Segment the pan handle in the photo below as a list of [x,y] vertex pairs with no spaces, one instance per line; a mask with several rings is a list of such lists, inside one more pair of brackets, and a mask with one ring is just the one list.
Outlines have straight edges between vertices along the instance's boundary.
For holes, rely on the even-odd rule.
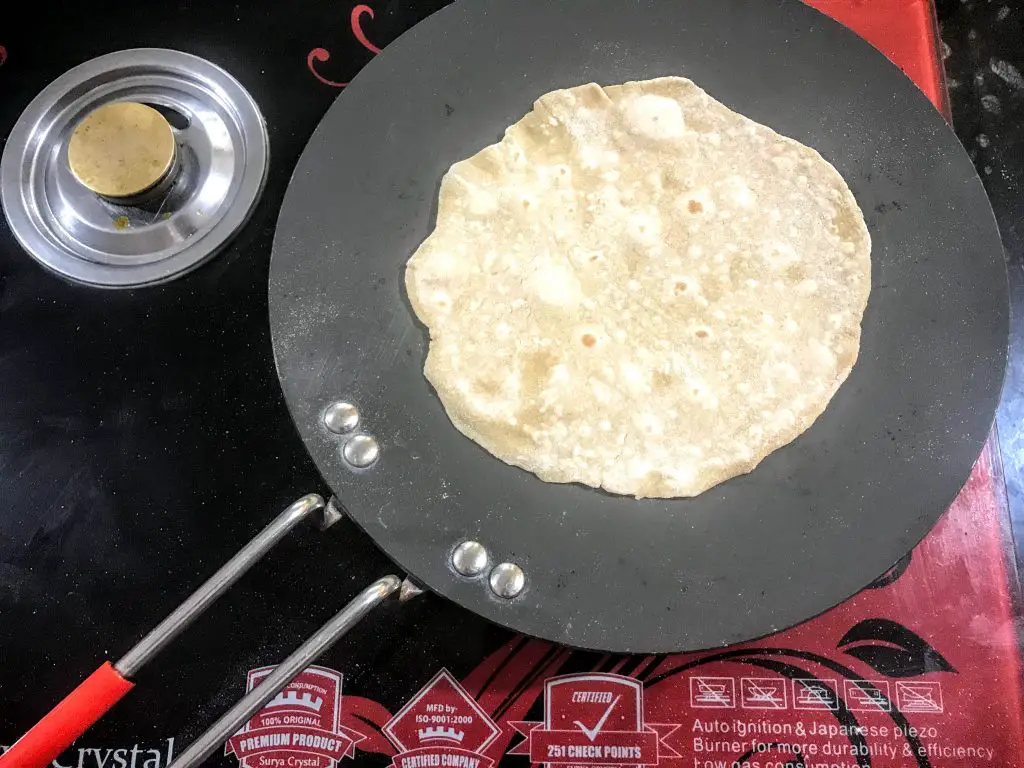
[[311,663],[351,629],[373,609],[394,593],[401,591],[401,599],[405,600],[420,594],[421,590],[407,580],[404,582],[396,576],[388,574],[366,588],[271,672],[265,679],[224,714],[171,764],[170,768],[192,768],[200,764],[227,741],[246,722]]
[[98,720],[133,688],[133,683],[127,679],[109,662],[105,662],[68,695],[0,757],[0,765],[4,768],[41,768],[49,765],[89,727]]
[[325,509],[323,497],[310,493],[291,504],[115,664],[105,663],[4,753],[0,757],[0,768],[43,768],[53,761],[133,687],[130,678],[189,626],[273,547],[301,522],[320,512],[319,521],[322,531],[341,518],[341,514],[333,500]]

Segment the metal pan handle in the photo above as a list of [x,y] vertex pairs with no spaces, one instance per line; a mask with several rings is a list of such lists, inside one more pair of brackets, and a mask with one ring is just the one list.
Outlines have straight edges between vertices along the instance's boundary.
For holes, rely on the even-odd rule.
[[105,663],[80,685],[0,757],[0,768],[41,768],[47,766],[102,716],[134,686],[130,678],[189,626],[262,557],[300,523],[320,512],[319,521],[322,531],[341,518],[341,513],[333,502],[325,507],[323,497],[310,493],[291,504],[115,664]]
[[320,655],[351,629],[373,609],[394,593],[401,591],[402,600],[420,593],[419,589],[393,575],[387,575],[376,581],[358,595],[277,667],[256,687],[241,699],[223,715],[173,762],[170,768],[193,768],[222,746],[247,721]]

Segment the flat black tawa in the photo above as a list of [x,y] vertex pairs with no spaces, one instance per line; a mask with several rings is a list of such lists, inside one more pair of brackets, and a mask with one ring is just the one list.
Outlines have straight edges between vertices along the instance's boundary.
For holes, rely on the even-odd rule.
[[[621,652],[693,650],[756,638],[814,616],[856,592],[910,550],[939,518],[964,484],[989,432],[1004,373],[1008,320],[1006,276],[998,231],[980,180],[955,136],[922,93],[876,50],[845,28],[795,0],[770,5],[744,0],[460,1],[413,28],[368,65],[329,110],[300,159],[281,210],[270,266],[270,317],[277,365],[290,411],[318,468],[353,518],[401,565],[433,590],[506,627],[570,645]],[[755,471],[689,500],[633,500],[574,485],[552,485],[499,461],[456,431],[422,373],[428,338],[403,293],[404,263],[432,228],[438,182],[451,164],[494,142],[546,91],[592,81],[607,84],[672,74],[689,77],[731,108],[819,150],[845,177],[865,213],[873,242],[872,285],[858,363],[822,417],[799,439],[768,457]],[[464,580],[449,567],[450,550],[466,537],[484,542],[496,561],[513,560],[526,571],[527,589],[511,603],[494,597],[484,579]],[[322,409],[337,399],[354,402],[383,449],[379,462],[367,471],[351,471],[339,455],[342,441],[322,427]]]

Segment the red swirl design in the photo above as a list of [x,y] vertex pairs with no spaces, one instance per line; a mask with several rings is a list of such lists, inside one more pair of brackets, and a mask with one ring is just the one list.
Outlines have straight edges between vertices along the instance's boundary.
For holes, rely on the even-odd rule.
[[7,58],[7,52],[6,48],[2,45],[0,45],[0,67],[6,62]]
[[313,76],[323,83],[330,86],[339,88],[347,86],[349,82],[341,82],[333,81],[324,77],[316,71],[315,63],[318,62],[322,63],[328,61],[330,57],[330,52],[323,48],[320,47],[312,49],[307,56],[307,66]]
[[363,14],[368,14],[372,20],[375,16],[374,11],[370,6],[364,5],[358,5],[353,8],[350,19],[350,23],[353,33],[358,41],[366,48],[375,54],[380,53],[381,49],[370,42],[363,31],[361,25],[361,18]]
[[[374,54],[380,53],[381,49],[372,43],[367,37],[361,25],[363,16],[368,15],[372,19],[376,16],[373,10],[369,5],[361,4],[353,8],[350,15],[350,26],[353,34],[359,43],[365,48]],[[311,50],[307,56],[307,67],[316,79],[329,86],[339,88],[346,86],[350,83],[336,81],[326,78],[317,71],[317,64],[327,62],[332,55],[326,48],[318,47]]]

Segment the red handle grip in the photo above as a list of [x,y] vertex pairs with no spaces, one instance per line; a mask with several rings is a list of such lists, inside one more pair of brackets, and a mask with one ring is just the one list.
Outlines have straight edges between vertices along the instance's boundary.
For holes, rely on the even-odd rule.
[[133,683],[123,677],[110,662],[106,662],[69,694],[0,757],[0,768],[45,768],[128,692],[134,687]]

